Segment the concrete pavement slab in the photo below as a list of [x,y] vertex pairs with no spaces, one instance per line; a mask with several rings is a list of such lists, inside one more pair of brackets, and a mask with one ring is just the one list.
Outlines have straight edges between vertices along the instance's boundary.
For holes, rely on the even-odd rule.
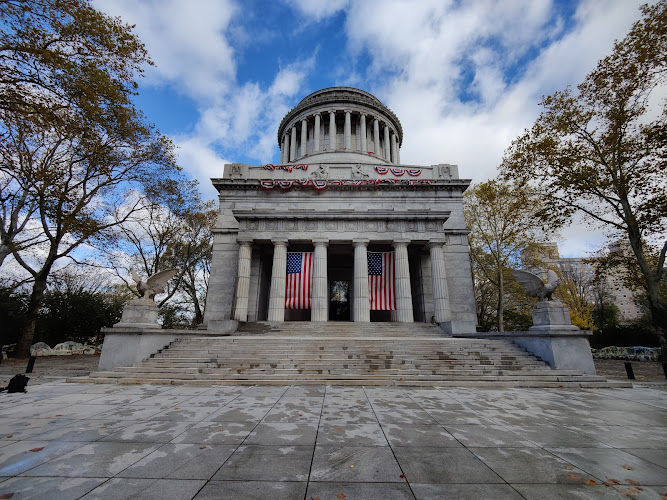
[[492,499],[495,500],[522,500],[523,498],[517,491],[507,484],[411,484],[412,490],[417,500],[451,499],[464,500]]
[[76,442],[44,441],[22,440],[7,446],[0,448],[0,476],[10,477],[18,475],[39,465],[69,452],[84,445],[84,443]]
[[347,500],[407,500],[414,499],[412,492],[407,484],[391,483],[355,483],[333,482],[311,482],[306,493],[306,498],[317,498],[321,500],[345,498]]
[[130,499],[153,500],[188,500],[194,497],[205,484],[204,480],[147,479],[125,478],[115,478],[109,480],[83,497],[82,500],[107,500]]
[[313,446],[267,446],[243,445],[238,448],[214,476],[213,480],[279,481],[304,481],[308,479],[313,450]]
[[387,447],[336,446],[328,445],[316,446],[310,477],[310,481],[345,482],[403,482],[402,472],[391,450]]
[[9,478],[0,485],[0,498],[10,498],[22,499],[39,499],[48,498],[51,500],[67,500],[80,498],[107,480],[107,478],[75,478],[53,477],[15,477]]
[[284,481],[280,482],[258,481],[216,481],[214,480],[207,483],[197,495],[195,500],[218,500],[222,498],[235,498],[247,500],[290,500],[303,498],[306,491],[307,482],[288,482]]
[[598,479],[583,470],[545,450],[532,448],[470,448],[471,452],[482,461],[504,480],[509,483],[572,483],[576,484]]
[[[112,477],[119,473],[156,449],[156,445],[149,443],[133,443],[97,442],[80,446],[76,449],[64,454],[48,462],[24,472],[22,475],[33,476],[82,477]],[[59,442],[51,442],[55,444],[62,444]]]
[[443,447],[450,448],[463,446],[454,436],[445,430],[445,428],[439,425],[401,424],[383,423],[382,428],[389,442],[392,447]]
[[339,424],[335,423],[321,422],[319,428],[317,435],[317,445],[336,445],[363,446],[388,446],[388,442],[382,428],[379,423],[357,424]]
[[237,446],[231,445],[168,444],[167,444],[154,451],[120,473],[117,477],[185,479],[210,479],[235,450]]
[[174,438],[170,443],[213,444],[233,444],[237,445],[241,444],[255,427],[257,423],[251,422],[216,422],[204,421],[196,424]]
[[585,449],[568,448],[564,449],[556,449],[550,450],[557,456],[603,481],[615,478],[623,484],[638,485],[659,485],[667,484],[667,469],[659,466],[618,449],[607,449],[589,448]]
[[314,446],[316,439],[318,426],[316,422],[279,423],[269,421],[267,416],[261,423],[257,425],[244,441],[244,444],[251,445],[271,445],[302,446]]
[[633,448],[627,448],[622,450],[633,455],[655,464],[667,469],[667,449],[655,449]]
[[411,483],[502,483],[505,482],[486,465],[468,450],[461,448],[446,448],[398,447],[393,450],[407,480]]

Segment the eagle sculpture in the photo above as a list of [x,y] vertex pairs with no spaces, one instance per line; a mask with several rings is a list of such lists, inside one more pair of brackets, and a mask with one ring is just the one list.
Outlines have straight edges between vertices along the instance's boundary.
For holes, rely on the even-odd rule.
[[156,294],[163,293],[168,282],[179,272],[178,269],[170,269],[161,271],[151,276],[144,282],[141,277],[137,275],[132,268],[130,272],[133,279],[136,283],[137,290],[142,298],[146,298],[153,301]]
[[529,296],[538,297],[540,301],[548,300],[552,300],[552,294],[556,289],[560,282],[560,280],[557,275],[553,270],[548,270],[547,275],[548,282],[545,284],[540,277],[532,273],[518,270],[512,270],[511,273],[515,280],[521,284],[525,292]]

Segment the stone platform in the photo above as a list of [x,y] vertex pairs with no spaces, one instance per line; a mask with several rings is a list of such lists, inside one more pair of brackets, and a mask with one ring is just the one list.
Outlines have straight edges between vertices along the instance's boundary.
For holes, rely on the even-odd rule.
[[539,500],[572,498],[589,499],[660,499],[667,491],[667,392],[653,389],[505,389],[306,386],[248,387],[194,387],[90,385],[60,383],[28,387],[28,394],[0,394],[0,498],[98,499],[134,498],[167,500],[212,499],[429,499],[433,498]]
[[88,378],[70,380],[80,382],[137,384],[141,383],[207,385],[241,384],[246,385],[324,384],[392,386],[452,386],[541,387],[592,387],[629,386],[628,382],[609,382],[602,377],[569,369],[553,369],[546,363],[506,340],[463,339],[446,337],[438,327],[430,324],[370,323],[366,324],[293,322],[254,324],[247,326],[232,337],[188,336],[174,341],[156,354],[140,363],[92,373]]

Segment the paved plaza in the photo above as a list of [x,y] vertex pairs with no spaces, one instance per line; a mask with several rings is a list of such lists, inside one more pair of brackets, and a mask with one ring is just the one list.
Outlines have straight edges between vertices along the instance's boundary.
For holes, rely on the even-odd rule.
[[424,499],[428,498],[485,499],[585,499],[610,498],[665,499],[667,495],[667,391],[651,388],[582,390],[548,389],[415,388],[318,386],[260,387],[117,386],[52,383],[30,387],[27,394],[0,394],[0,498],[97,499],[222,499]]

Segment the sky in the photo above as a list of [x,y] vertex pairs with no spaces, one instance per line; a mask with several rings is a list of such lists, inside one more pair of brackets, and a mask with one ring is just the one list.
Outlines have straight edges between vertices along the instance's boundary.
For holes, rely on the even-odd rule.
[[[251,164],[278,163],[280,156],[276,133],[281,118],[307,94],[330,86],[350,86],[369,91],[396,113],[404,129],[401,162],[415,165],[458,164],[461,177],[479,182],[495,177],[504,151],[518,135],[531,126],[539,114],[541,97],[581,82],[601,58],[612,52],[614,39],[622,39],[639,16],[640,1],[628,0],[175,0],[95,0],[95,7],[134,26],[156,66],[147,68],[136,101],[149,120],[176,143],[179,163],[187,174],[199,181],[204,197],[214,199],[217,195],[209,180],[222,176],[224,163],[238,162]],[[605,239],[602,233],[576,224],[564,230],[559,245],[562,257],[586,256],[599,249]]]

